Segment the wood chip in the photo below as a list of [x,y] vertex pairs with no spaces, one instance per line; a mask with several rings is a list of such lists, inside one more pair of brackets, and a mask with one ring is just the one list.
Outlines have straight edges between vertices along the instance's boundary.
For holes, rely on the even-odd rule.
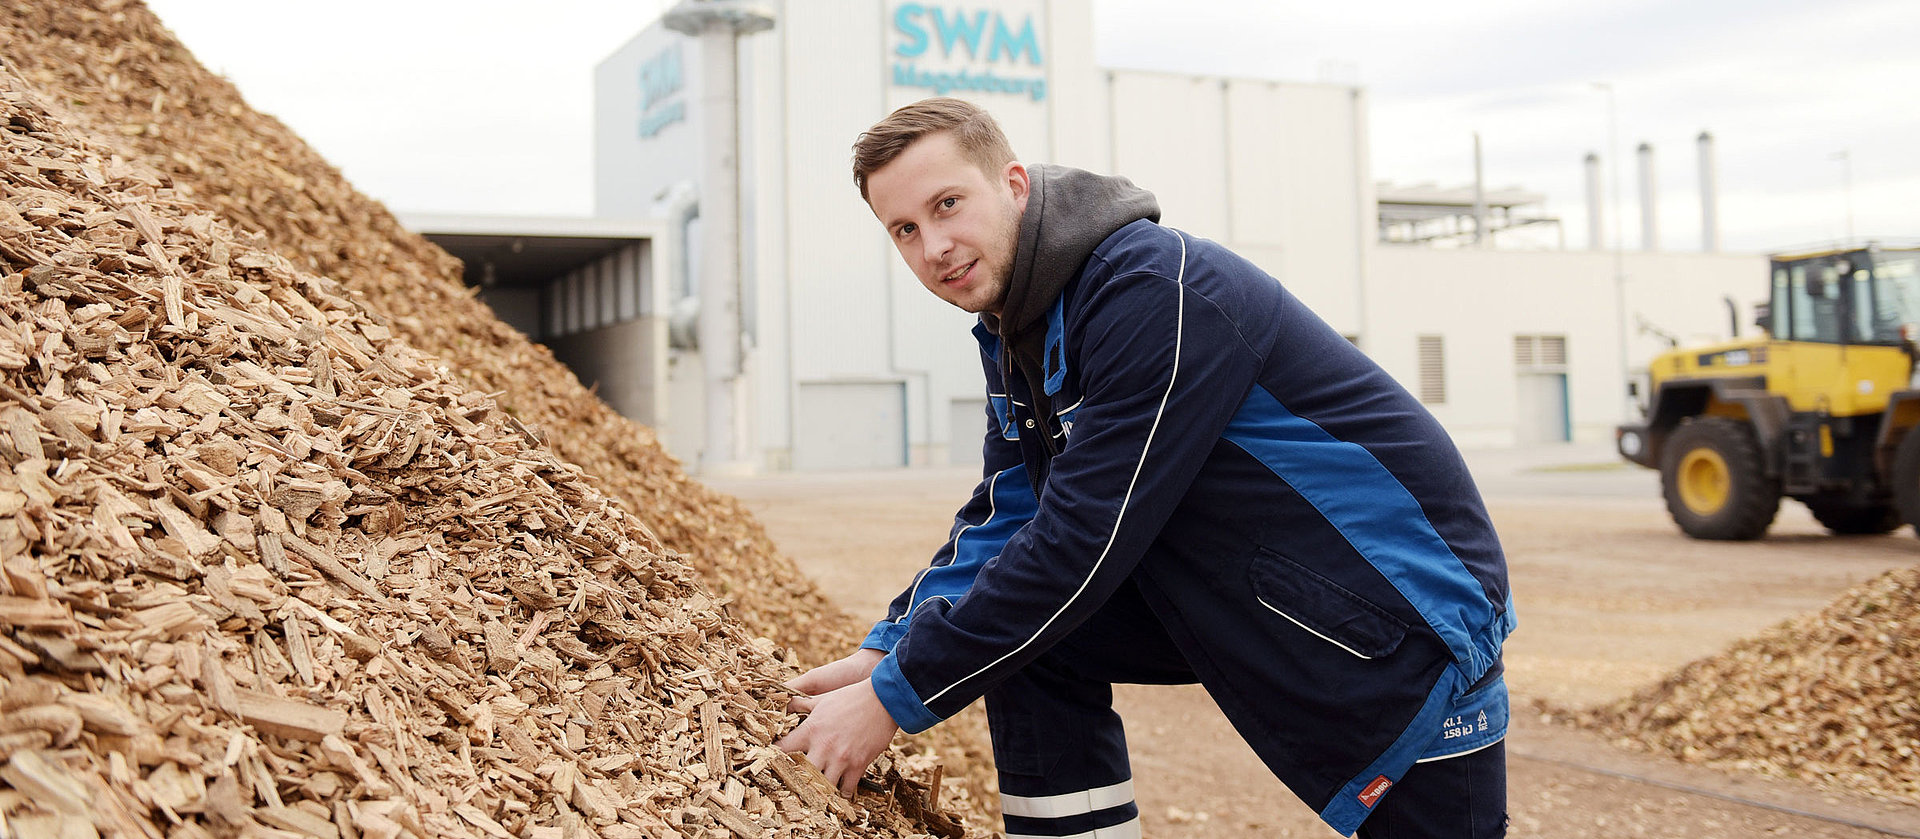
[[718,822],[740,839],[760,839],[769,832],[770,828],[759,824],[745,813],[723,800],[714,792],[709,792],[706,809]]
[[248,690],[236,690],[236,701],[240,718],[264,733],[279,737],[314,742],[319,742],[327,736],[341,734],[348,716],[344,712]]
[[50,600],[0,596],[0,625],[31,629],[61,629],[72,628],[73,622],[69,610],[57,603]]
[[0,768],[0,780],[4,780],[13,788],[27,795],[37,804],[64,815],[85,816],[91,811],[89,794],[82,783],[58,764],[48,760],[37,751],[29,749],[15,752],[6,765]]
[[322,839],[339,839],[339,830],[331,820],[325,816],[294,807],[282,805],[258,808],[253,811],[253,817],[270,826],[293,832],[300,835]]

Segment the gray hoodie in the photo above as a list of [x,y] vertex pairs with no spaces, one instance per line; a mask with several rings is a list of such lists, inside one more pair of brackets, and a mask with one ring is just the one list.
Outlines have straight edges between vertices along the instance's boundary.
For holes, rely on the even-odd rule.
[[1123,177],[1101,175],[1074,168],[1048,164],[1028,164],[1030,194],[1021,221],[1017,248],[1001,315],[981,315],[986,326],[1001,337],[1003,348],[1001,359],[1003,376],[1017,366],[1028,384],[1038,417],[1053,415],[1042,385],[1047,312],[1096,248],[1117,230],[1141,218],[1158,222],[1160,209],[1154,196]]

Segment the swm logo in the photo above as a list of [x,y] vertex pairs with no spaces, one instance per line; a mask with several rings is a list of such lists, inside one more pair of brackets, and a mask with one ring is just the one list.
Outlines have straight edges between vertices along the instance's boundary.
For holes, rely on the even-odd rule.
[[682,51],[679,45],[675,43],[641,65],[639,72],[641,93],[641,116],[638,127],[639,136],[644,139],[653,137],[667,126],[686,119],[686,105],[685,100],[665,101],[682,91],[684,84]]
[[932,23],[932,35],[937,35],[943,54],[951,59],[957,47],[963,47],[969,57],[990,62],[1004,58],[1010,62],[1024,56],[1030,65],[1042,65],[1042,55],[1031,14],[1022,20],[1017,30],[1009,24],[1006,16],[996,12],[928,7],[918,3],[904,3],[895,10],[894,26],[907,40],[895,47],[895,54],[903,58],[916,58],[925,54],[932,42],[927,24]]
[[[1037,102],[1045,98],[1046,80],[1043,68],[1038,76],[1001,76],[990,66],[999,63],[1044,68],[1042,42],[1031,13],[1015,20],[1000,12],[906,2],[896,6],[892,18],[896,39],[891,77],[894,86],[928,88],[937,96],[957,91],[1022,94]],[[929,70],[918,63],[935,57],[929,54],[937,46],[942,69]],[[953,61],[989,66],[950,68]]]

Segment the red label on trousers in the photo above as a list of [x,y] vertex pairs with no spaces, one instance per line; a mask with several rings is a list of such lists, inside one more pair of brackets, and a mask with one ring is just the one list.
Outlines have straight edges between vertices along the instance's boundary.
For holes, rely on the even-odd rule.
[[1378,777],[1367,786],[1356,798],[1370,810],[1394,783],[1383,775]]

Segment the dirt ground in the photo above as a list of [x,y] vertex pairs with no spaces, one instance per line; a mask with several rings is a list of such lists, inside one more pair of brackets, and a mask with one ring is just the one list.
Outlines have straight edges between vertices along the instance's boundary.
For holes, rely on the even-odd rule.
[[[1516,719],[1508,740],[1513,837],[1920,837],[1920,807],[1799,781],[1730,774],[1625,750],[1587,733],[1540,721],[1536,700],[1572,708],[1603,704],[1790,616],[1820,608],[1842,590],[1884,571],[1920,561],[1920,542],[1908,530],[1886,537],[1828,537],[1797,502],[1785,502],[1770,537],[1752,544],[1694,542],[1677,533],[1661,505],[1654,473],[1618,464],[1605,448],[1566,446],[1511,452],[1468,452],[1509,557],[1520,628],[1505,649]],[[851,612],[876,618],[937,547],[977,474],[964,469],[940,468],[876,472],[785,474],[714,482],[749,504],[781,546]],[[1115,704],[1127,723],[1146,835],[1157,837],[1330,837],[1335,835],[1271,776],[1198,687],[1118,686]]]

